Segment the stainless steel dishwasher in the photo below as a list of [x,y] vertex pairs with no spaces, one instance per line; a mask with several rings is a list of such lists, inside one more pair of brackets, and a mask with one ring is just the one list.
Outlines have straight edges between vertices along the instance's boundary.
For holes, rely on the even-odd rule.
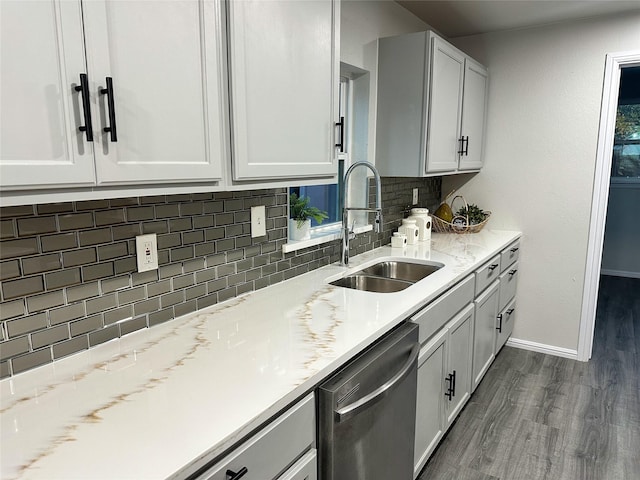
[[418,325],[406,323],[394,330],[363,353],[319,387],[318,392],[319,471],[321,480],[413,480],[413,470],[417,377],[417,360],[419,352]]

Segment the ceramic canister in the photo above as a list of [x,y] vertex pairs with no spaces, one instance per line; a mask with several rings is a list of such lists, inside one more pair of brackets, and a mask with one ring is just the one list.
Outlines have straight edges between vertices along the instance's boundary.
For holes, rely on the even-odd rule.
[[410,245],[416,244],[419,240],[419,232],[418,228],[416,224],[416,220],[412,219],[402,219],[402,225],[398,228],[398,232],[405,234],[407,238],[407,243]]
[[425,208],[411,208],[411,214],[407,219],[415,220],[419,231],[419,241],[430,241],[431,237],[431,225],[432,221],[430,216],[428,214],[429,210]]
[[392,237],[391,240],[391,246],[395,248],[401,248],[406,246],[407,244],[407,239],[406,235],[403,234],[398,232],[394,232]]

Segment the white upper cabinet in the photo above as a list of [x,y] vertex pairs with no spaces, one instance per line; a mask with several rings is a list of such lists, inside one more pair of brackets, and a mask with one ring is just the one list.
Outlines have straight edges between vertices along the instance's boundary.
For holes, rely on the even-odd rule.
[[0,111],[0,188],[28,188],[54,183],[61,186],[90,185],[94,183],[93,145],[77,127],[85,125],[82,93],[75,90],[80,84],[80,74],[86,73],[81,6],[79,2],[1,0],[0,5],[0,96],[2,104]]
[[481,169],[483,163],[485,128],[485,117],[488,86],[488,73],[486,68],[467,57],[465,63],[464,86],[464,100],[462,114],[461,131],[462,145],[463,149],[460,155],[459,170],[465,170]]
[[[222,163],[227,156],[226,124],[227,112],[225,105],[223,22],[220,2],[216,0],[184,1],[3,1],[0,5],[2,16],[2,117],[1,184],[3,189],[76,186],[100,184],[134,184],[221,180]],[[88,80],[85,92],[80,89],[80,74]],[[92,137],[78,128],[92,125]]]
[[462,99],[465,57],[460,51],[438,37],[434,37],[431,42],[432,53],[431,60],[430,104],[428,110],[428,123],[426,169],[425,173],[430,172],[449,171],[457,169],[461,141],[460,128],[462,113]]
[[429,31],[379,39],[378,92],[376,163],[382,175],[395,176],[429,176],[477,170],[482,167],[485,110],[488,75],[486,69],[434,33]]
[[228,2],[230,91],[234,180],[253,180],[333,176],[337,174],[335,140],[339,62],[338,58],[339,2],[328,0],[293,1],[289,0],[244,0]]
[[[98,183],[148,183],[215,180],[222,178],[222,163],[225,158],[224,109],[222,30],[221,3],[212,1],[91,1],[83,2],[88,64],[94,115],[96,166]],[[115,113],[111,112],[106,78],[111,78]],[[103,129],[112,127],[113,116],[116,122],[117,141]]]

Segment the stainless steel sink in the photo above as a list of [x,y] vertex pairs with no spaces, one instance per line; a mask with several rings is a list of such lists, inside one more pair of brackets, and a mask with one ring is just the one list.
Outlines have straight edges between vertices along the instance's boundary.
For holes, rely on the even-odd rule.
[[413,284],[412,282],[401,280],[386,278],[378,276],[358,274],[354,274],[341,278],[330,283],[331,285],[360,290],[379,293],[389,293],[401,291]]
[[415,263],[400,261],[383,261],[360,270],[358,273],[377,276],[392,279],[396,279],[411,282],[417,282],[430,275],[441,268],[442,264],[436,265]]
[[437,263],[429,264],[417,263],[399,260],[389,260],[380,262],[364,268],[340,279],[330,282],[331,285],[371,292],[382,293],[388,293],[397,292],[405,289],[430,275],[445,265]]

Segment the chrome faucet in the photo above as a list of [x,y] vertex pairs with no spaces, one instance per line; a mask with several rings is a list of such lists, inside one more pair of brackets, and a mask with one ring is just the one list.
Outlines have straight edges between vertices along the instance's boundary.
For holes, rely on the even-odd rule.
[[[343,188],[343,197],[344,201],[342,225],[342,242],[341,265],[348,266],[349,258],[349,240],[355,238],[355,234],[354,230],[355,224],[355,220],[349,229],[348,220],[348,211],[358,211],[375,212],[374,232],[379,233],[382,228],[381,186],[380,176],[374,165],[365,161],[360,161],[352,164],[345,173]],[[373,172],[376,183],[376,208],[361,207],[356,208],[348,206],[348,193],[349,179],[352,171],[359,166],[363,166],[367,167]]]

